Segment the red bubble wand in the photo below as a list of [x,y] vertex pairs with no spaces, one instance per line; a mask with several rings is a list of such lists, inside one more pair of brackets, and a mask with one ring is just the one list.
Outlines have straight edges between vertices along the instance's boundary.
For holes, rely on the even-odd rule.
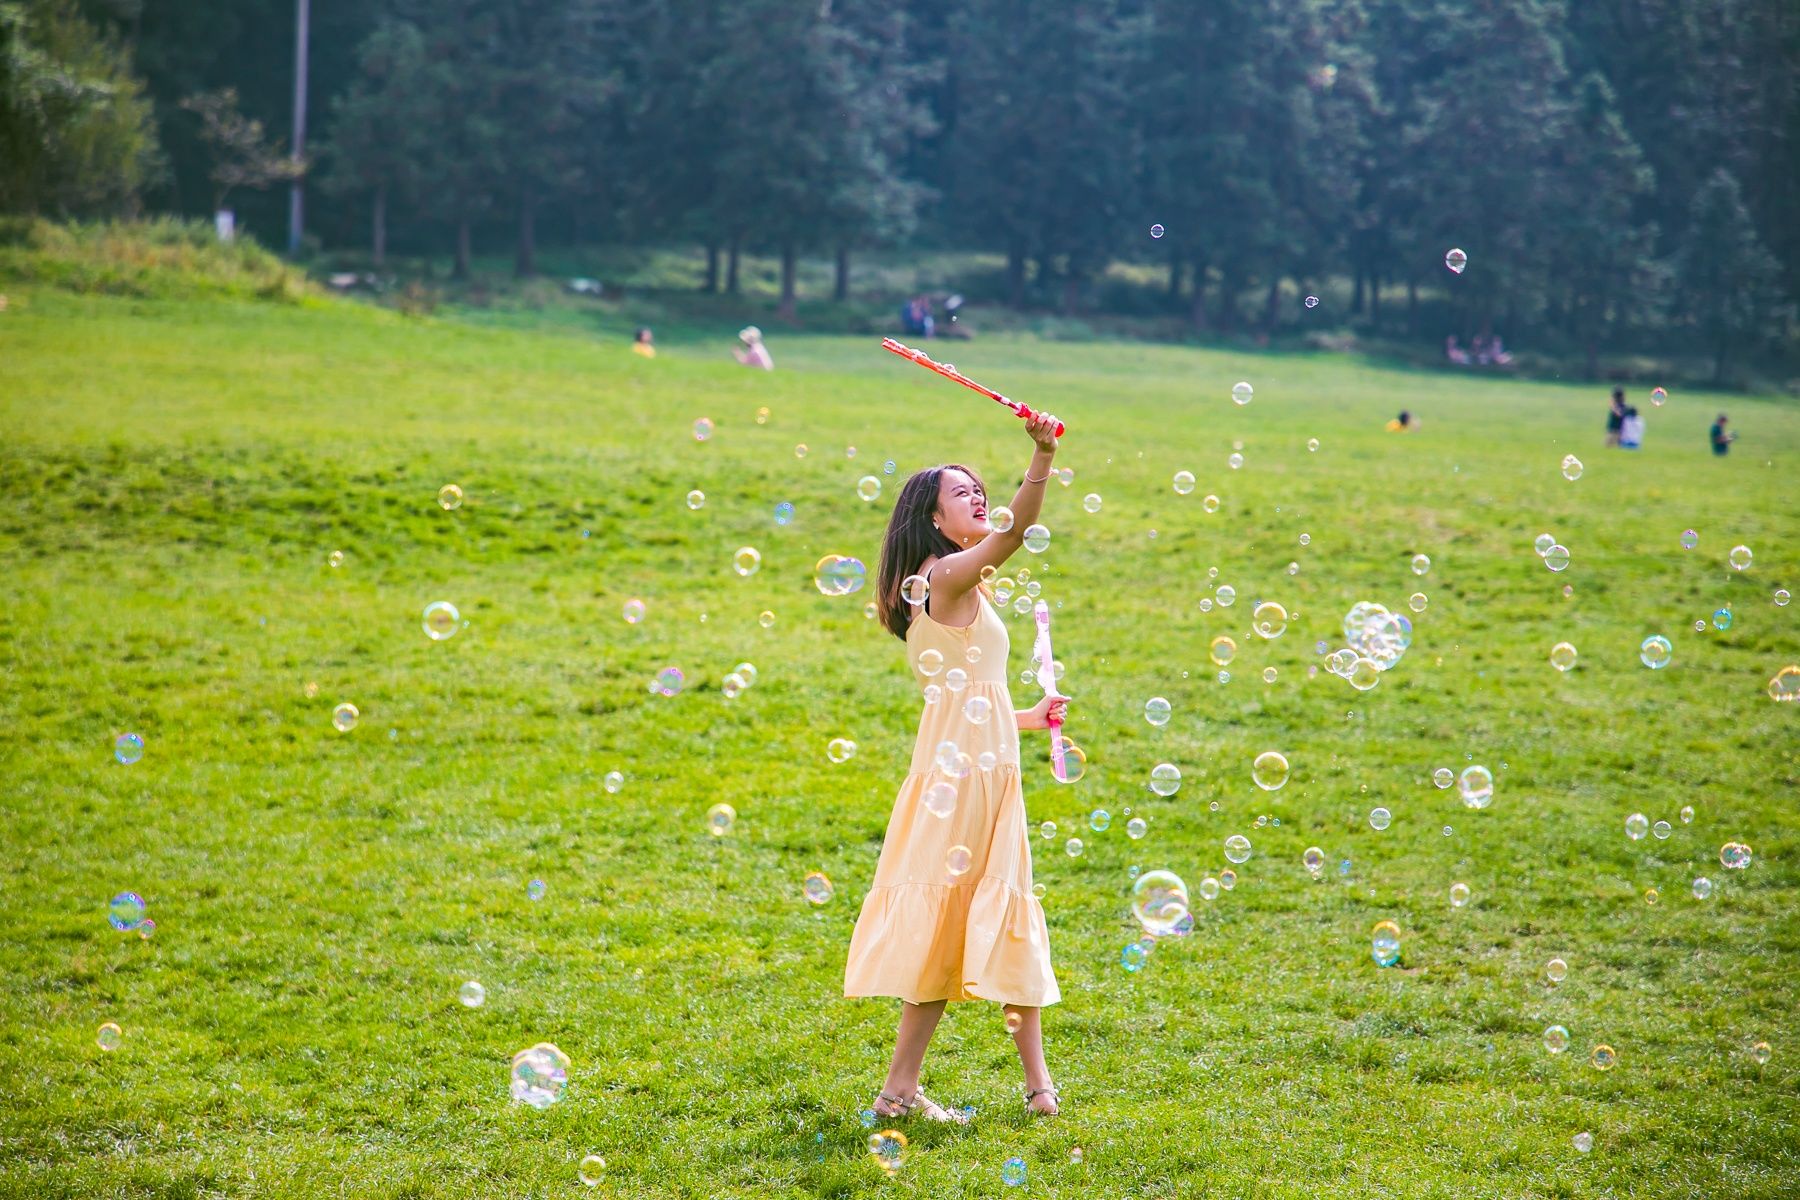
[[[951,365],[937,362],[920,350],[909,347],[892,338],[884,338],[882,344],[883,348],[964,386],[1010,408],[1019,418],[1028,420],[1037,415],[1027,405],[1013,400],[963,375]],[[1059,420],[1054,431],[1056,437],[1062,437],[1066,428]]]

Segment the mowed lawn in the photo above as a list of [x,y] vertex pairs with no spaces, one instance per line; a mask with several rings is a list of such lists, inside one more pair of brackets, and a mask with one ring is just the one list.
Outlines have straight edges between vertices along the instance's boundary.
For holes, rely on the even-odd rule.
[[[606,337],[411,319],[338,301],[300,307],[16,295],[0,318],[0,1194],[22,1196],[1790,1197],[1800,1192],[1800,706],[1772,703],[1768,680],[1800,657],[1800,410],[1792,401],[1632,390],[1649,423],[1636,453],[1601,448],[1606,389],[1388,370],[1342,356],[1276,356],[1122,344],[942,343],[964,371],[1064,418],[1072,487],[1051,486],[1043,556],[1020,554],[1054,607],[1070,729],[1091,760],[1084,779],[1052,782],[1042,739],[1028,741],[1027,803],[1064,1002],[1045,1015],[1065,1115],[1020,1114],[1019,1067],[993,1006],[954,1006],[926,1064],[937,1099],[978,1109],[960,1130],[909,1126],[906,1165],[887,1178],[857,1117],[883,1077],[898,1003],[840,997],[844,948],[906,765],[919,702],[899,644],[863,615],[873,584],[880,532],[905,474],[952,459],[977,466],[998,498],[1030,447],[1000,408],[853,338],[770,337],[768,376],[731,364],[731,325],[672,337],[652,363]],[[1236,882],[1136,973],[1122,968],[1132,868],[1171,868],[1197,890],[1235,832],[1254,844]],[[1344,612],[1424,593],[1410,652],[1367,693],[1317,669]],[[543,1112],[512,1103],[512,1052],[550,1040],[573,1063],[562,1102]],[[1473,811],[1431,783],[1433,768],[1488,765],[1492,807]],[[812,565],[827,552],[863,558],[871,586],[825,597]],[[108,924],[107,901],[133,890],[158,929],[148,941]],[[1253,785],[1251,761],[1278,748],[1292,763],[1285,788]],[[447,599],[468,626],[429,640],[421,610]],[[1256,599],[1290,613],[1274,640],[1250,632]],[[1401,927],[1401,962],[1383,969],[1370,929]],[[1722,408],[1742,439],[1727,459],[1706,449]],[[1673,642],[1673,663],[1647,670],[1637,657],[1650,634]],[[1572,551],[1553,575],[1531,543],[1543,531]],[[1668,838],[1625,836],[1633,813],[1672,823]],[[815,909],[802,879],[823,870],[836,894]],[[1182,770],[1176,795],[1147,788],[1151,767]],[[720,682],[741,661],[755,685],[727,700]],[[1025,665],[1029,622],[1014,618],[1012,676]],[[592,1194],[576,1177],[585,1155],[607,1160]],[[144,739],[142,760],[114,760],[113,737]],[[646,683],[662,667],[686,672],[663,698]],[[1382,426],[1401,407],[1423,418],[1408,436]],[[1237,641],[1221,683],[1208,643]],[[1741,841],[1752,864],[1721,866],[1720,846]],[[717,802],[736,827],[715,839],[705,821]],[[1567,1053],[1546,1050],[1543,1031],[1569,1029]],[[1551,668],[1551,647],[1569,641],[1572,671]]]

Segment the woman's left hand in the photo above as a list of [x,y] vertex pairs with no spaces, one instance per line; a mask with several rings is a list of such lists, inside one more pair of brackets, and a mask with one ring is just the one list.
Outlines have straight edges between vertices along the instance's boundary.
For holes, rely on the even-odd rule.
[[1061,723],[1066,719],[1066,707],[1071,697],[1047,693],[1037,704],[1023,714],[1028,719],[1020,723],[1021,729],[1047,729],[1052,722]]

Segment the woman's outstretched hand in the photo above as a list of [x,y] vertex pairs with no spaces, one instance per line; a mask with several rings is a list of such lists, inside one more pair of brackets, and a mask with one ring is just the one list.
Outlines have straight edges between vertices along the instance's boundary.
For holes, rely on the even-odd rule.
[[1053,414],[1037,412],[1026,421],[1026,430],[1040,451],[1054,453],[1057,447],[1057,440],[1055,432],[1060,423]]

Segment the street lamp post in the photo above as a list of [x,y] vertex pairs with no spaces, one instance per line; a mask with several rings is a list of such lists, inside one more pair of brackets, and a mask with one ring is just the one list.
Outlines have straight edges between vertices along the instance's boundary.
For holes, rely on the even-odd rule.
[[303,179],[299,172],[303,161],[306,124],[308,53],[310,14],[310,0],[296,0],[296,39],[293,131],[291,154],[295,172],[290,188],[288,253],[291,257],[299,255],[304,227],[304,194]]

